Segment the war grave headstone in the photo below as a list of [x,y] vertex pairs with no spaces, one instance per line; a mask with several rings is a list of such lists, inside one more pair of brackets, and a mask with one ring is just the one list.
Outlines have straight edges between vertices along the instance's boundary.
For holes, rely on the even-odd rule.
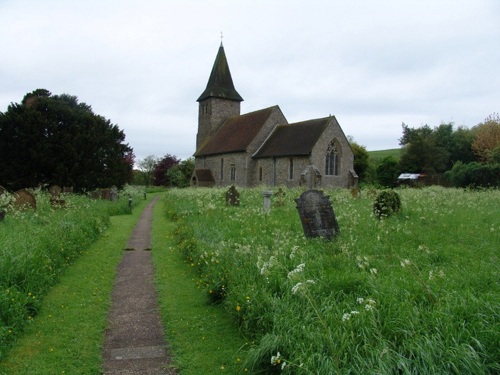
[[226,193],[225,197],[227,206],[228,205],[235,206],[239,206],[240,202],[239,197],[240,194],[239,193],[234,185],[232,185]]
[[313,237],[323,237],[327,239],[331,239],[339,233],[340,229],[328,196],[324,196],[323,192],[316,190],[309,190],[301,194],[299,198],[295,199],[305,236],[310,238]]
[[18,209],[27,209],[25,208],[32,209],[36,209],[36,200],[33,194],[32,194],[28,191],[26,189],[22,189],[17,191],[14,193],[14,199],[13,206]]

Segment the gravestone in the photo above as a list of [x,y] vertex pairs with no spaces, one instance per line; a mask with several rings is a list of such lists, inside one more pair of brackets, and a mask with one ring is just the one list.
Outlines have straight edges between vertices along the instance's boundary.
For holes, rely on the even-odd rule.
[[276,196],[275,203],[276,206],[281,206],[285,205],[285,198],[286,194],[281,187],[280,187],[275,195]]
[[116,186],[113,186],[110,190],[110,200],[112,201],[116,201],[118,198],[118,190]]
[[73,192],[73,187],[63,187],[63,193],[68,194],[72,194]]
[[232,185],[228,191],[227,191],[225,196],[227,205],[235,206],[239,206],[240,202],[239,197],[239,193],[234,185]]
[[49,188],[49,192],[53,199],[59,197],[62,191],[62,189],[61,187],[57,185],[54,185]]
[[361,191],[359,187],[355,187],[351,188],[351,194],[353,198],[360,198],[361,196]]
[[310,189],[313,189],[321,186],[321,174],[319,170],[314,166],[311,165],[307,167],[306,168],[301,174],[299,185]]
[[34,196],[28,191],[24,189],[23,189],[16,191],[14,194],[14,199],[13,206],[18,209],[24,209],[29,208],[36,209],[36,200]]
[[109,189],[101,189],[100,191],[100,195],[101,199],[107,200],[111,200],[111,190]]
[[302,194],[299,198],[295,199],[299,213],[305,236],[308,237],[325,237],[323,238],[331,239],[337,235],[340,230],[330,201],[328,196],[324,196],[322,191],[315,190],[308,190]]
[[0,209],[0,222],[4,221],[6,215],[6,211],[2,209],[1,211]]
[[263,207],[264,214],[265,213],[269,213],[271,209],[271,197],[273,194],[273,192],[271,191],[263,191],[262,193],[264,198]]

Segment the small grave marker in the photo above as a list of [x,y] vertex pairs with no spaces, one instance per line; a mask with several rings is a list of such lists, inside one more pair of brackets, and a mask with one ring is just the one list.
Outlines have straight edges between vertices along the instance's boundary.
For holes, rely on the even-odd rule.
[[271,191],[263,191],[262,193],[264,198],[263,207],[264,214],[265,213],[269,213],[271,209],[271,197],[273,194],[273,192]]
[[225,195],[227,205],[235,206],[239,206],[240,202],[239,197],[240,194],[239,193],[234,185],[233,184],[227,192],[226,193],[226,197]]
[[322,191],[315,190],[308,190],[296,199],[297,207],[303,228],[306,237],[323,237],[329,239],[331,239],[337,235],[340,230],[330,201],[328,196],[324,196]]
[[49,188],[49,192],[53,199],[54,198],[58,198],[60,195],[62,191],[62,189],[61,187],[57,185],[54,185]]
[[285,198],[286,194],[281,187],[280,187],[277,192],[275,196],[276,196],[275,203],[276,206],[281,206],[285,205]]
[[28,191],[24,189],[21,189],[14,193],[14,200],[13,204],[15,208],[20,209],[25,209],[27,208],[36,209],[36,200],[34,196]]

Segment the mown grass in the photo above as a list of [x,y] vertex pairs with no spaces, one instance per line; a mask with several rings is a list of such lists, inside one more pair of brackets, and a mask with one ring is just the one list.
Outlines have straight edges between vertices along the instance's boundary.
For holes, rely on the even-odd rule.
[[175,224],[166,217],[164,205],[166,201],[162,201],[155,207],[153,225],[153,254],[156,282],[165,331],[173,359],[173,365],[180,370],[181,375],[206,375],[226,373],[231,374],[244,373],[243,362],[249,345],[242,336],[233,320],[222,309],[209,303],[208,297],[199,287],[199,276],[193,266],[186,262],[182,254],[176,249],[174,236]]
[[176,247],[199,273],[198,285],[214,303],[220,304],[245,335],[255,341],[244,361],[249,373],[318,374],[385,373],[414,374],[432,373],[463,374],[494,374],[500,372],[500,309],[499,234],[500,190],[470,191],[434,187],[417,190],[411,189],[398,190],[403,207],[400,213],[382,221],[372,215],[373,197],[363,192],[361,199],[353,199],[346,190],[328,191],[341,228],[340,236],[331,242],[319,239],[305,240],[293,199],[300,195],[300,190],[288,190],[283,206],[275,205],[269,214],[262,213],[262,195],[259,189],[241,190],[240,207],[225,206],[224,189],[172,190],[166,195],[169,217],[176,222]]
[[375,166],[379,164],[381,160],[385,158],[390,156],[394,158],[395,160],[399,161],[402,152],[401,148],[397,148],[395,149],[380,150],[374,151],[368,151],[369,158],[369,162],[375,165]]
[[[3,337],[0,362],[0,374],[57,374],[64,373],[95,374],[99,373],[102,337],[116,265],[120,258],[127,239],[145,202],[136,198],[132,215],[113,216],[109,220],[109,215],[97,216],[99,221],[112,230],[99,229],[100,240],[95,244],[97,237],[85,238],[89,234],[83,229],[75,230],[81,237],[68,234],[68,223],[76,227],[95,219],[96,211],[70,207],[88,203],[81,197],[72,197],[70,206],[64,211],[52,212],[39,207],[36,213],[24,213],[22,218],[9,218],[2,230],[9,228],[11,234],[3,232],[4,245],[12,236],[25,237],[18,235],[21,230],[30,230],[29,237],[17,251],[8,253],[4,247],[0,263],[5,266],[6,259],[23,260],[23,262],[9,261],[9,275],[18,274],[26,275],[16,284],[4,272],[0,292],[3,298],[2,313],[2,329]],[[53,251],[68,254],[60,263],[60,267],[55,269],[54,265],[58,258],[53,256]],[[128,211],[128,200],[123,203],[114,203],[103,210],[117,212],[116,205],[123,204]],[[32,228],[38,224],[32,220],[40,220],[45,228]],[[52,268],[45,272],[46,262],[51,262]],[[29,229],[19,228],[19,224],[32,225]],[[97,205],[108,205],[108,202],[93,202]],[[73,245],[77,250],[69,253]],[[88,220],[84,215],[95,216]],[[13,289],[20,300],[13,296]],[[67,225],[58,224],[61,219]]]

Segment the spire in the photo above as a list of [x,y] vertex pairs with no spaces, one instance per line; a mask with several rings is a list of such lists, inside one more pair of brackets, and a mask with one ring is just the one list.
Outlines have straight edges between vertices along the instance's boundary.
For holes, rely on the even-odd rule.
[[197,100],[199,102],[210,97],[222,98],[241,102],[243,99],[236,90],[234,86],[221,39],[221,44],[218,51],[207,85],[205,90]]

